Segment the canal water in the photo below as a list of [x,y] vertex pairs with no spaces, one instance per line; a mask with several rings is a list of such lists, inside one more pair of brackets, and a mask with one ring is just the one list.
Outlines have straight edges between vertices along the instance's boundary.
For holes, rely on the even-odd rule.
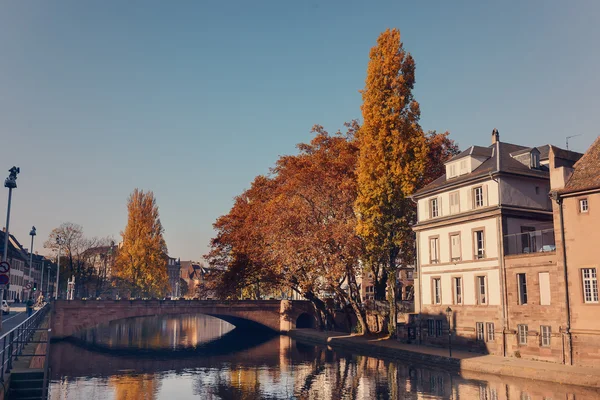
[[358,355],[298,342],[288,337],[233,326],[225,321],[205,315],[184,315],[136,318],[117,321],[82,333],[71,340],[52,343],[50,360],[51,374],[50,395],[52,400],[174,400],[197,399],[478,399],[486,400],[507,399],[600,399],[600,392],[593,389],[466,372],[461,374],[449,373],[443,369]]

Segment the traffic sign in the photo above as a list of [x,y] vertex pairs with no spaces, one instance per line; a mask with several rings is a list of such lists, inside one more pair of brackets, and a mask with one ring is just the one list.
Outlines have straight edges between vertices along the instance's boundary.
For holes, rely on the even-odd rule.
[[6,262],[0,262],[0,274],[5,274],[9,272],[10,270],[10,265],[9,263],[5,261]]
[[32,286],[32,282],[29,282],[25,287],[25,289],[31,289],[33,285]]
[[9,276],[4,274],[0,274],[0,285],[5,285],[9,284]]

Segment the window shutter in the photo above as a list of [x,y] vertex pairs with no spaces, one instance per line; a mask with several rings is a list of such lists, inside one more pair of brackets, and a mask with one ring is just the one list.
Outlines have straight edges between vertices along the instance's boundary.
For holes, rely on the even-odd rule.
[[484,206],[488,206],[488,188],[487,184],[484,184],[482,187],[483,202]]
[[474,189],[470,188],[469,189],[467,192],[467,201],[466,210],[471,210],[473,207],[473,190]]

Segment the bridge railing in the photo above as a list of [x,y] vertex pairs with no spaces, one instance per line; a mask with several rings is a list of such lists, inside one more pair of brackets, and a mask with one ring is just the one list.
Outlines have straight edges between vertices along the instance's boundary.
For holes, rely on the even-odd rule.
[[[37,310],[29,317],[8,332],[0,336],[0,356],[1,360],[0,371],[0,381],[4,382],[6,374],[12,370],[14,362],[19,360],[19,358],[38,357],[44,357],[44,379],[46,382],[47,376],[47,370],[48,362],[47,355],[49,348],[50,333],[48,328],[39,328],[50,308],[50,304],[46,304]],[[22,353],[26,345],[32,343],[46,343],[46,353],[36,354],[35,346],[32,353]],[[47,331],[47,335],[45,340],[35,340],[35,333],[39,331]]]

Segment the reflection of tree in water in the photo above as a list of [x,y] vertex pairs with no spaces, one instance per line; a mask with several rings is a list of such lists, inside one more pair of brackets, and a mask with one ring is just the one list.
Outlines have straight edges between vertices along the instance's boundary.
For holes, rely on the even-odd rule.
[[115,391],[115,400],[155,400],[158,391],[160,387],[160,380],[153,374],[143,374],[141,375],[129,375],[113,376],[108,379],[109,386],[113,387]]

